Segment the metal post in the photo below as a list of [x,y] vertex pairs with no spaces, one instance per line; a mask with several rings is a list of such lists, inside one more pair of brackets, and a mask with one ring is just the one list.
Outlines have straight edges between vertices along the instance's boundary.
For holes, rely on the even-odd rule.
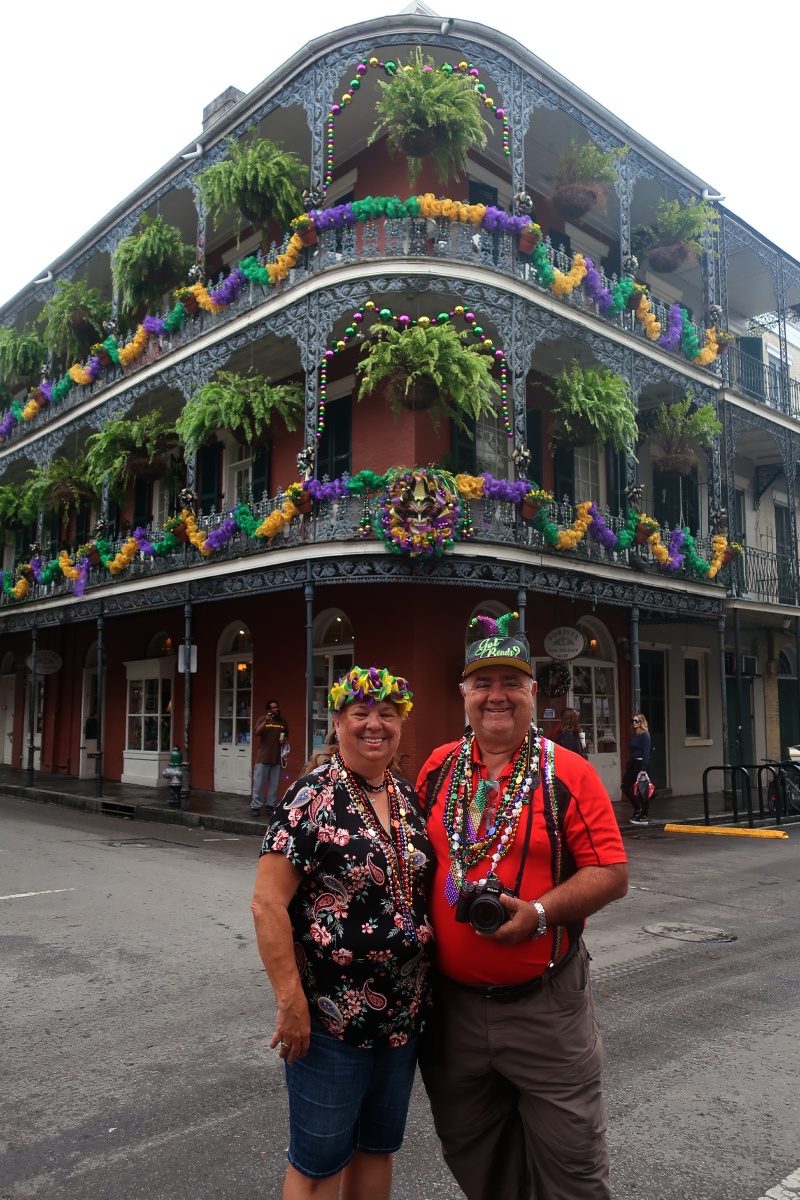
[[718,657],[719,663],[720,707],[722,731],[723,793],[726,789],[729,775],[728,716],[726,675],[725,666],[725,630],[726,624],[724,612],[718,617],[717,624],[719,651]]
[[34,780],[34,762],[35,740],[37,670],[37,630],[34,626],[32,630],[31,677],[28,711],[28,722],[29,726],[28,735],[27,784],[29,788],[33,786]]
[[311,564],[309,560],[306,570],[307,576],[304,588],[304,593],[306,612],[306,760],[311,756],[313,745],[313,669],[314,665],[313,656],[313,616],[314,584],[311,578]]
[[526,608],[527,596],[526,591],[523,585],[523,576],[524,568],[520,568],[520,586],[517,593],[517,607],[518,615],[519,633],[524,636],[526,632]]
[[180,650],[184,655],[184,741],[182,768],[181,808],[185,811],[189,809],[191,789],[190,784],[190,726],[191,704],[191,648],[192,626],[192,604],[188,602],[184,605],[185,625],[185,632],[184,645]]
[[[800,713],[800,616],[796,616],[794,624],[795,633],[796,671],[796,684],[798,696],[798,710]],[[800,732],[796,727],[792,734],[797,735],[797,740],[800,741]]]
[[94,765],[94,793],[97,798],[102,797],[103,783],[103,668],[104,644],[104,617],[101,612],[97,619],[97,662],[98,666],[97,685],[97,741]]
[[630,642],[632,669],[632,712],[636,713],[640,711],[641,697],[640,666],[639,649],[639,611],[638,606],[632,606],[630,612]]

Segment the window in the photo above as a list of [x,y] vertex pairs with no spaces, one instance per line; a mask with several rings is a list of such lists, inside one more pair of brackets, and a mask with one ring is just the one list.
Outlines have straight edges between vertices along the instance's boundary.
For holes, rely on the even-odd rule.
[[331,479],[338,478],[343,474],[350,471],[351,464],[352,396],[346,395],[327,403],[325,417],[325,427],[319,442],[317,454],[317,477],[321,479],[326,476]]
[[201,447],[197,453],[197,467],[198,483],[196,488],[201,512],[207,513],[213,508],[218,509],[220,505],[222,444],[218,442],[210,446]]
[[339,610],[332,609],[319,614],[314,623],[313,640],[312,743],[314,749],[318,749],[323,745],[332,725],[332,716],[327,709],[327,696],[333,684],[351,669],[354,663],[353,630],[347,616]]
[[137,478],[134,483],[133,510],[133,528],[143,527],[149,528],[153,519],[152,508],[152,486],[149,480],[141,478]]
[[684,691],[686,739],[708,739],[708,724],[706,678],[706,655],[700,652],[686,651],[684,661]]
[[595,501],[600,507],[603,503],[603,499],[600,489],[600,478],[598,450],[596,445],[575,446],[574,453],[574,499],[576,503],[588,499]]
[[252,453],[252,474],[251,483],[254,502],[258,503],[269,494],[269,449],[265,446],[257,446]]
[[132,678],[128,679],[127,732],[126,749],[149,752],[168,752],[171,747],[172,736],[171,697],[172,682],[170,678]]
[[252,463],[249,448],[236,442],[230,450],[225,493],[226,507],[233,507],[243,502],[248,504],[251,486]]
[[693,467],[690,474],[686,476],[670,472],[653,471],[653,516],[663,525],[668,525],[670,529],[686,526],[693,532],[700,529],[700,511],[699,482],[697,468]]
[[511,442],[506,433],[501,419],[495,416],[481,415],[476,424],[475,434],[476,458],[478,473],[485,471],[490,473],[496,478],[513,478],[513,471],[510,467],[510,457]]
[[163,479],[156,482],[153,486],[153,508],[154,528],[160,529],[171,514],[171,496],[168,484]]

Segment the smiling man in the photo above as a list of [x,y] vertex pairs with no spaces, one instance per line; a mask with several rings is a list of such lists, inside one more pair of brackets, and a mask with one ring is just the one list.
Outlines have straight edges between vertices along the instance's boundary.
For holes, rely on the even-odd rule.
[[595,770],[580,756],[543,739],[532,724],[535,689],[527,641],[507,632],[515,613],[495,621],[479,616],[485,636],[469,645],[461,687],[471,734],[434,752],[420,773],[416,792],[429,813],[428,830],[437,862],[430,902],[437,947],[439,1020],[420,1064],[446,1161],[469,1200],[606,1200],[610,1195],[605,1109],[601,1086],[602,1047],[594,1016],[587,952],[581,937],[586,917],[627,892],[627,863],[611,802]]

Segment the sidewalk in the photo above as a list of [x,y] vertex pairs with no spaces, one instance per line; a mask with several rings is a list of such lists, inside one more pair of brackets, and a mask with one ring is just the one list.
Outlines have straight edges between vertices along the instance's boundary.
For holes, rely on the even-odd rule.
[[[0,794],[121,818],[193,826],[215,831],[244,835],[262,835],[266,824],[251,817],[250,796],[192,789],[188,811],[169,807],[169,792],[166,787],[154,789],[104,780],[100,799],[95,796],[95,781],[35,772],[33,788],[27,788],[27,771],[0,765]],[[659,798],[657,793],[650,804],[650,823],[648,827],[629,826],[631,810],[628,801],[615,802],[613,806],[618,823],[624,833],[639,834],[662,830],[665,823],[702,823],[704,816],[702,795]],[[711,796],[710,807],[712,824],[731,823],[731,813],[724,810],[722,794]]]

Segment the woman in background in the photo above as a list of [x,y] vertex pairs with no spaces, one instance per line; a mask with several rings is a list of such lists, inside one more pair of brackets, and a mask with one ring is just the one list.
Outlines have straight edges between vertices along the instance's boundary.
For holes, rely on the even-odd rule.
[[624,794],[633,806],[633,814],[630,822],[637,825],[648,825],[649,799],[640,797],[636,785],[639,774],[649,769],[651,742],[647,720],[642,713],[635,713],[632,718],[631,734],[629,742],[629,756],[621,786]]
[[587,756],[581,740],[580,734],[579,713],[573,708],[565,708],[562,713],[560,725],[552,740],[557,744],[586,758]]

